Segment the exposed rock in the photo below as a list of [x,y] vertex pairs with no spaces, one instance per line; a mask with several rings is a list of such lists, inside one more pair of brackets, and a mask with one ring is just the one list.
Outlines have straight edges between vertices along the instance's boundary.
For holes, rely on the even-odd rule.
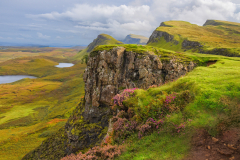
[[217,138],[213,137],[212,136],[212,141],[215,143],[219,141]]
[[[65,138],[61,142],[62,146],[60,151],[56,152],[58,157],[64,156],[68,154],[75,153],[80,150],[86,149],[100,143],[108,131],[109,120],[113,115],[110,105],[112,105],[111,99],[123,88],[140,88],[147,89],[149,86],[163,84],[164,82],[176,79],[190,71],[197,65],[192,62],[186,62],[184,63],[173,57],[169,60],[160,59],[161,55],[154,55],[147,53],[141,54],[130,51],[126,51],[126,48],[122,47],[116,47],[108,51],[104,50],[98,51],[94,56],[90,56],[83,78],[85,82],[85,98],[84,103],[81,103],[74,111],[65,126],[65,130],[63,134]],[[47,147],[50,149],[42,151],[38,149],[27,155],[24,159],[32,159],[30,158],[43,159],[42,157],[50,157],[56,153],[52,152],[54,146],[47,141],[45,141],[39,148]],[[55,144],[59,143],[54,141]],[[48,158],[49,160],[54,158]]]
[[165,61],[162,62],[160,58],[156,55],[140,55],[136,53],[130,52],[126,52],[124,47],[117,47],[110,51],[99,51],[98,55],[90,58],[84,76],[84,80],[86,84],[85,92],[86,96],[86,105],[99,106],[100,104],[111,105],[111,98],[119,92],[119,88],[130,88],[134,87],[146,89],[150,86],[156,84],[158,85],[168,81],[176,79],[190,71],[194,68],[195,64],[191,61],[188,65],[180,63],[175,59],[171,59],[169,62]]
[[[147,43],[147,44],[157,42],[159,41],[161,37],[165,37],[163,38],[167,41],[165,42],[169,42],[174,40],[174,36],[169,34],[169,33],[161,31],[155,30],[150,37],[148,42]],[[179,42],[175,41],[176,44],[179,44],[177,43]]]
[[203,47],[203,45],[201,45],[201,43],[193,41],[185,40],[182,42],[182,48],[185,49],[199,49]]

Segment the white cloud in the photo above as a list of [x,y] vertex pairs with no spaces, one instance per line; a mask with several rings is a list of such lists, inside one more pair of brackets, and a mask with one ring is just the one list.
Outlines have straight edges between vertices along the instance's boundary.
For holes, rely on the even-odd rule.
[[55,37],[58,39],[61,39],[61,37],[59,36]]
[[[59,27],[56,31],[76,33],[82,33],[84,30],[100,32],[104,32],[113,36],[118,39],[121,39],[129,33],[150,36],[152,32],[162,21],[173,20],[181,20],[188,21],[195,24],[202,25],[208,19],[227,20],[240,21],[240,13],[237,11],[240,7],[235,1],[227,0],[154,0],[136,0],[131,2],[129,6],[125,5],[116,6],[114,5],[97,5],[93,6],[86,4],[78,4],[64,12],[53,12],[35,15],[29,15],[27,16],[36,19],[42,19],[68,23],[75,27],[74,29],[64,30]],[[50,38],[48,36],[38,33],[39,38]]]
[[37,34],[39,38],[44,39],[49,39],[50,37],[51,36],[43,35],[43,34],[38,32]]
[[124,5],[116,6],[103,5],[91,6],[87,4],[78,4],[73,8],[67,11],[62,13],[54,12],[44,14],[34,15],[30,15],[30,17],[35,19],[38,18],[46,19],[50,20],[67,21],[71,20],[72,22],[76,23],[75,28],[87,29],[91,30],[109,32],[113,35],[117,36],[117,38],[125,38],[123,37],[130,33],[135,33],[144,32],[148,37],[150,32],[152,32],[156,26],[152,26],[151,22],[155,21],[153,15],[151,15],[150,7],[146,5],[136,6],[128,6]]
[[165,18],[177,20],[182,20],[201,25],[208,19],[225,20],[227,20],[231,18],[236,18],[236,14],[235,12],[237,8],[236,4],[230,1],[226,0],[184,0],[180,1],[176,0],[170,0],[166,1],[162,0],[153,0],[153,6],[152,4],[153,11],[155,15],[159,15],[158,17],[164,16]]

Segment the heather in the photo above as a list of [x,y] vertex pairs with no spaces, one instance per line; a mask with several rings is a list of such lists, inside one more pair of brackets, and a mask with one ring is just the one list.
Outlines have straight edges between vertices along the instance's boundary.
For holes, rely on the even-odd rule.
[[182,159],[189,153],[191,146],[191,138],[198,128],[204,128],[211,136],[216,136],[226,129],[235,125],[239,125],[237,118],[239,114],[236,107],[239,106],[240,91],[239,84],[239,63],[240,59],[209,55],[199,54],[195,53],[190,56],[201,61],[217,60],[216,64],[199,66],[191,72],[175,81],[163,84],[150,86],[147,90],[132,88],[134,89],[123,89],[120,93],[113,97],[114,104],[112,108],[116,115],[112,117],[113,129],[103,141],[102,144],[107,145],[120,146],[126,147],[121,154],[116,154],[114,159]]
[[98,146],[94,147],[85,153],[83,153],[81,152],[76,155],[72,154],[61,159],[62,160],[104,160],[102,159],[107,160],[113,159],[121,154],[123,147],[115,145],[114,146],[109,144],[106,145],[101,147]]
[[[233,58],[209,56],[219,58],[217,63],[208,67],[204,66],[199,66],[185,76],[173,82],[157,87],[152,87],[147,90],[137,90],[134,92],[135,96],[123,102],[126,105],[135,112],[136,121],[140,122],[139,127],[136,127],[136,132],[123,141],[129,145],[126,150],[118,159],[181,159],[185,157],[191,148],[191,138],[197,128],[205,128],[212,136],[216,136],[228,128],[234,126],[239,126],[239,121],[235,119],[239,113],[236,108],[239,104],[240,93],[239,86],[239,58]],[[198,55],[201,56],[209,57],[206,55]]]

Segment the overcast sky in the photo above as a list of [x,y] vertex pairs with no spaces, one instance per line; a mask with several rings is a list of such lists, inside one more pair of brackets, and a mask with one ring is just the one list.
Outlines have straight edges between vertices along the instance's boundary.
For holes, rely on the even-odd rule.
[[88,45],[98,34],[105,33],[110,35],[119,40],[124,39],[127,34],[137,34],[149,37],[156,27],[158,27],[161,22],[171,20],[181,20],[188,21],[195,24],[202,25],[208,19],[225,20],[237,22],[240,22],[240,0],[0,0],[0,42],[18,43],[25,44],[36,44],[51,45],[55,44],[66,45]]

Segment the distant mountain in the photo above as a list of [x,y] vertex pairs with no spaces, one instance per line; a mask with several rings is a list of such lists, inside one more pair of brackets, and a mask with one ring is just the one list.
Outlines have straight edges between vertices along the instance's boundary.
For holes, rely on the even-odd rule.
[[78,53],[78,54],[73,57],[73,60],[77,60],[77,61],[81,60],[84,56],[90,53],[96,46],[101,45],[108,45],[119,44],[123,44],[123,43],[115,39],[109,35],[105,34],[99,34],[97,38],[93,40],[93,42],[88,45],[87,48],[86,48]]
[[183,21],[170,21],[164,22],[153,32],[148,41],[148,45],[167,49],[181,52],[182,51],[198,52],[202,53],[211,54],[215,54],[229,56],[240,56],[240,23],[224,21],[214,20],[207,20],[203,26],[200,26]]
[[122,42],[126,44],[140,44],[144,45],[148,42],[149,38],[139,35],[130,34],[126,36],[126,37]]

